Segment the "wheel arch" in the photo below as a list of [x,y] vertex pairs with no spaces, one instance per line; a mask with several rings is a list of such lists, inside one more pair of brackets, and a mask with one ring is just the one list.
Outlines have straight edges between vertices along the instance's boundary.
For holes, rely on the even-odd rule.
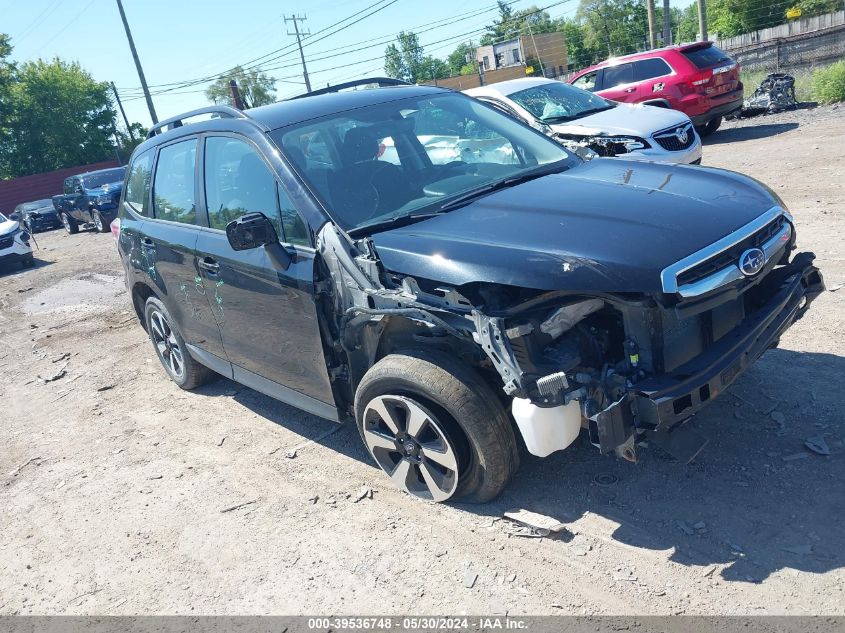
[[670,103],[665,99],[652,99],[654,100],[649,100],[641,102],[642,105],[648,105],[668,109],[672,109]]
[[131,292],[131,297],[134,310],[145,332],[147,328],[144,311],[146,302],[151,296],[161,300],[158,294],[146,283],[140,281],[133,284]]

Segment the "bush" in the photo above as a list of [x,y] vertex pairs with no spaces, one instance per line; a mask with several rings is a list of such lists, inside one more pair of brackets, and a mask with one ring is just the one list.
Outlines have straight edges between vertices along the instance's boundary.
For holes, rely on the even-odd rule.
[[815,70],[812,77],[813,81],[813,90],[815,99],[821,103],[831,103],[845,101],[845,61],[839,61],[827,67]]

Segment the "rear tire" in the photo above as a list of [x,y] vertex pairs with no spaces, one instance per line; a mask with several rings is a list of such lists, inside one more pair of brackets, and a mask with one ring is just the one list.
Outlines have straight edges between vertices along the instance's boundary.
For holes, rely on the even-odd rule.
[[180,332],[162,303],[156,297],[149,297],[146,302],[144,314],[147,330],[157,355],[169,377],[182,389],[190,390],[208,382],[213,375],[213,371],[191,358],[184,340]]
[[70,217],[67,213],[63,212],[61,215],[61,220],[63,225],[65,229],[68,234],[76,234],[79,230],[79,226],[76,220]]
[[493,390],[474,370],[446,354],[428,351],[413,351],[406,354],[393,354],[385,357],[367,371],[356,390],[355,412],[358,429],[371,456],[400,489],[420,498],[441,502],[449,499],[482,504],[499,495],[519,466],[518,445],[508,416]]
[[697,129],[699,136],[704,137],[709,135],[713,133],[718,130],[722,123],[722,117],[718,117],[709,121],[703,126]]

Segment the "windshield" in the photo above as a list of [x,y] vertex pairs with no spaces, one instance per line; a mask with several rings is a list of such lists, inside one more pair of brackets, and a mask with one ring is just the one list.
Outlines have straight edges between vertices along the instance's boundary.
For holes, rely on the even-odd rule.
[[363,229],[390,220],[415,217],[439,211],[458,196],[544,168],[563,170],[581,162],[553,141],[494,109],[464,95],[448,93],[441,95],[401,99],[335,114],[277,130],[271,136],[325,205],[336,222],[346,230]]
[[125,168],[119,168],[111,169],[98,172],[94,172],[83,177],[83,186],[87,189],[92,189],[101,187],[106,184],[116,183],[122,181],[124,177]]
[[537,118],[545,122],[550,122],[566,120],[573,120],[592,113],[612,108],[615,104],[594,94],[562,82],[550,82],[552,83],[538,85],[506,96],[530,112]]

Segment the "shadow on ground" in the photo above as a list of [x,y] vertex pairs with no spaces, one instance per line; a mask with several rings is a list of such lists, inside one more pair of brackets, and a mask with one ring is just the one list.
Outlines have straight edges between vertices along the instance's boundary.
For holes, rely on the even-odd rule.
[[726,128],[718,130],[714,133],[702,139],[705,146],[742,141],[754,140],[778,135],[790,131],[799,127],[800,124],[793,122],[787,123],[763,123],[756,125],[747,125],[739,127]]
[[[520,471],[500,498],[483,505],[455,504],[464,512],[485,517],[500,517],[505,510],[520,506],[570,524],[592,513],[610,530],[612,540],[634,547],[668,551],[668,559],[678,564],[699,566],[722,565],[721,576],[726,581],[759,583],[778,570],[789,568],[820,574],[845,564],[845,495],[840,494],[845,480],[845,452],[843,446],[842,395],[837,381],[845,372],[845,357],[773,349],[690,424],[712,440],[692,464],[679,463],[655,449],[644,448],[636,465],[598,452],[583,436],[570,448],[542,460],[525,454]],[[335,424],[302,412],[224,379],[202,389],[209,396],[231,395],[255,413],[349,457],[372,464],[354,426],[350,424],[321,439]],[[805,438],[822,435],[832,451],[830,456],[820,456],[804,448]]]

